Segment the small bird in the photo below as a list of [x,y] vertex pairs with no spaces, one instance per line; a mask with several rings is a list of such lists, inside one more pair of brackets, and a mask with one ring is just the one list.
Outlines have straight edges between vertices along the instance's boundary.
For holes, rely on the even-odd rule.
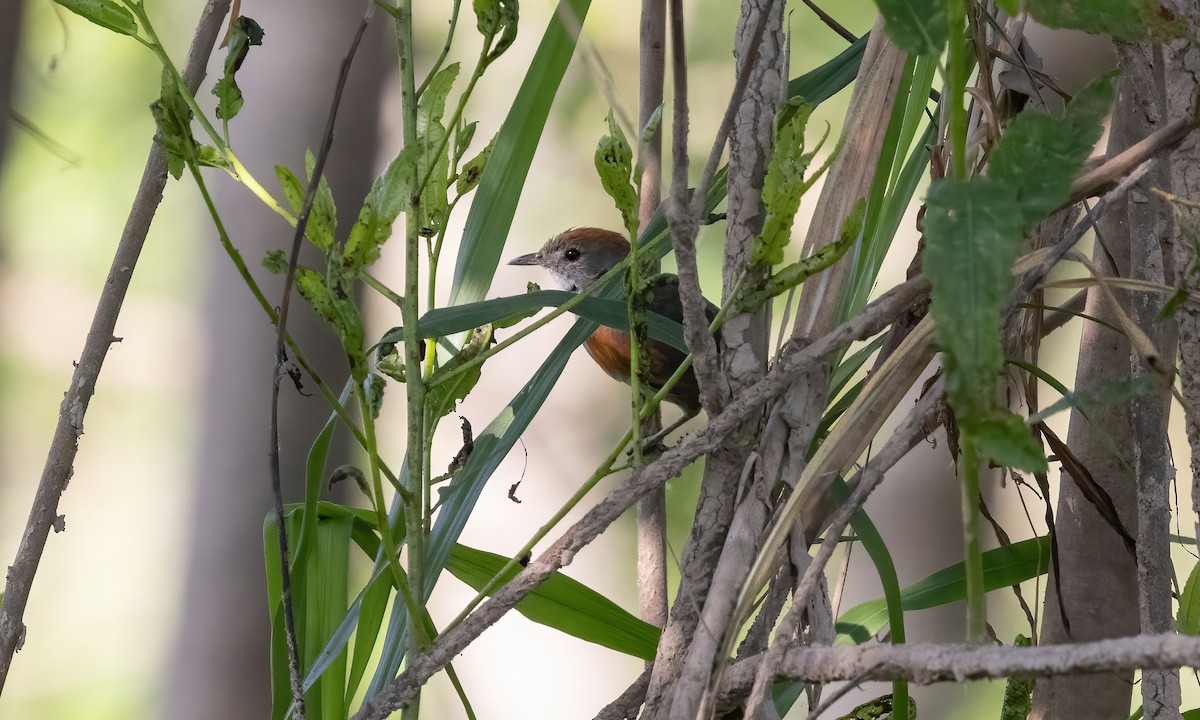
[[[538,252],[516,257],[508,265],[544,267],[563,290],[578,292],[595,282],[629,254],[630,244],[621,234],[601,228],[584,227],[569,229],[553,237]],[[585,348],[594,361],[610,376],[628,384],[630,380],[630,338],[626,332],[601,325],[585,342]],[[685,413],[678,421],[644,441],[650,446],[665,437],[701,411],[700,394],[695,375],[690,368],[664,398],[679,407]],[[670,345],[651,339],[646,344],[649,368],[649,383],[656,393],[685,360],[685,354]],[[678,290],[678,279],[675,275],[661,274],[649,279],[648,286],[653,293],[649,310],[682,324],[683,312]],[[719,309],[707,301],[706,314],[711,322]]]

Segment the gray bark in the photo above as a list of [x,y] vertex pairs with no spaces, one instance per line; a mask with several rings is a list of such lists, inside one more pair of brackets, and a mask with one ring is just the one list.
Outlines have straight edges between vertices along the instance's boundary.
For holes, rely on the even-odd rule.
[[[1137,634],[1139,630],[1138,566],[1115,531],[1087,500],[1064,470],[1055,520],[1061,561],[1056,576],[1049,583],[1044,608],[1043,644],[1086,641]],[[1135,443],[1143,433],[1135,432],[1128,407],[1095,405],[1072,411],[1067,444],[1111,497],[1126,528],[1136,534],[1138,527]],[[1038,682],[1031,718],[1127,718],[1133,672],[1115,672],[1057,677]],[[1123,73],[1117,83],[1117,97],[1108,149],[1111,156],[1149,134],[1158,118],[1149,68],[1139,53],[1127,53],[1122,59]],[[1096,323],[1084,323],[1077,369],[1076,392],[1129,380],[1133,352],[1128,339]],[[1147,215],[1133,195],[1114,204],[1100,222],[1094,262],[1109,275],[1131,277],[1131,234],[1144,234]],[[1098,288],[1089,292],[1085,313],[1117,324],[1120,312]],[[1115,298],[1127,309],[1131,298],[1118,290]],[[1148,404],[1143,412],[1162,416],[1162,409]],[[1065,613],[1070,629],[1061,621]],[[1118,267],[1109,266],[1110,255]]]
[[[761,194],[762,182],[773,146],[774,117],[786,89],[782,24],[784,3],[774,0],[745,0],[735,36],[735,53],[739,73],[751,50],[754,32],[763,13],[769,14],[749,79],[730,133],[729,193],[724,272],[724,294],[729,294],[747,266],[753,239],[761,228],[763,217]],[[749,456],[749,442],[759,427],[759,417],[752,417],[731,434],[719,449],[707,456],[695,520],[682,557],[680,586],[660,644],[647,697],[644,717],[676,717],[701,701],[695,687],[675,693],[674,688],[695,633],[699,632],[698,623],[734,512],[738,481]],[[736,317],[722,328],[724,352],[720,366],[733,394],[762,378],[766,368],[768,326],[766,314]]]

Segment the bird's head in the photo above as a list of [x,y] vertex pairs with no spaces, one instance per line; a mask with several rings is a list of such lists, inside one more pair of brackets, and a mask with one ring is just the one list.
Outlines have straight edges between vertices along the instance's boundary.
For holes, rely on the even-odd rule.
[[540,266],[549,271],[562,289],[577,292],[594,282],[616,265],[628,255],[630,248],[628,241],[619,233],[599,228],[584,227],[569,229],[553,237],[537,252],[518,257],[510,261],[508,265]]

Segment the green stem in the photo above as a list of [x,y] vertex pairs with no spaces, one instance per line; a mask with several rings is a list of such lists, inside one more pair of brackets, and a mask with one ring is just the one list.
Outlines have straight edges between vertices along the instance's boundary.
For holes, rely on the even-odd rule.
[[644,463],[642,448],[641,423],[644,401],[641,390],[642,376],[645,370],[642,366],[642,340],[645,336],[646,323],[645,310],[645,302],[641,298],[642,292],[637,237],[633,236],[630,243],[629,264],[627,279],[626,306],[629,325],[630,355],[631,426],[633,461],[634,467],[641,467]]
[[967,49],[964,37],[966,18],[965,0],[948,0],[949,41],[947,59],[948,68],[946,76],[947,92],[944,100],[948,103],[949,115],[949,134],[951,154],[951,169],[953,177],[963,179],[967,178],[966,159],[967,117],[964,102],[968,71]]
[[[407,399],[407,464],[410,486],[419,501],[404,504],[407,526],[409,587],[419,606],[424,607],[424,589],[425,518],[422,512],[427,491],[425,476],[425,382],[421,372],[421,342],[417,332],[406,332],[404,339]],[[411,0],[396,0],[395,29],[400,75],[403,137],[405,149],[415,148],[417,141],[416,116],[417,112]],[[420,211],[420,190],[415,187],[410,194],[405,220],[405,261],[404,301],[401,307],[403,327],[414,329],[418,327],[419,305],[420,240],[417,227]],[[408,657],[410,662],[424,650],[428,642],[414,632],[414,642],[410,643]],[[402,712],[403,719],[419,718],[420,694]],[[410,623],[415,629],[421,625],[421,616],[410,614]]]
[[[383,492],[377,447],[375,424],[363,384],[355,382],[355,396],[361,412],[361,419],[365,432],[368,467],[373,496],[372,500],[388,566],[391,570],[394,582],[402,594],[408,595],[407,589],[411,587],[399,562],[399,552],[388,520],[387,505]],[[420,610],[420,606],[413,603],[410,596],[405,599],[411,605],[410,610]],[[413,530],[411,526],[407,526],[407,535],[411,537]]]
[[975,438],[968,432],[963,432],[961,439],[961,507],[965,556],[967,628],[967,643],[980,644],[987,640],[987,625],[982,554],[980,545],[978,512],[980,495],[979,458]]

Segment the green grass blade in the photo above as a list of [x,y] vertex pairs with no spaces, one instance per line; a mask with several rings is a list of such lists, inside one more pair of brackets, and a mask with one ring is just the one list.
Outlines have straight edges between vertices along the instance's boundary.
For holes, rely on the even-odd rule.
[[[468,330],[493,322],[514,316],[529,316],[543,308],[556,307],[578,296],[574,293],[558,290],[544,290],[536,292],[490,299],[478,302],[435,309],[426,313],[419,321],[419,335],[424,339],[441,337]],[[588,296],[581,299],[570,311],[597,324],[628,331],[628,319],[624,300]],[[650,337],[687,353],[680,324],[653,312],[646,312]],[[390,336],[384,336],[383,341],[391,340]]]
[[450,305],[457,305],[482,299],[489,289],[502,252],[529,169],[557,90],[575,49],[574,35],[560,18],[565,15],[582,24],[590,5],[590,0],[562,0],[550,22],[498,135],[492,153],[480,179],[464,229],[451,288]]
[[[550,576],[517,605],[516,609],[530,620],[558,630],[577,638],[646,660],[654,659],[660,633],[659,629],[639,619],[602,595],[566,575],[555,573]],[[456,544],[445,567],[458,578],[479,592],[507,565],[508,557]],[[514,568],[502,578],[506,582],[516,575],[521,568]]]
[[[1048,535],[1034,538],[983,553],[985,591],[991,591],[1017,584],[1046,573],[1050,563],[1050,543]],[[901,593],[901,603],[904,610],[909,611],[925,609],[963,600],[966,596],[965,570],[962,562],[950,566],[904,589]],[[838,636],[835,645],[862,644],[888,625],[886,601],[881,598],[862,603],[846,611],[837,621]]]

